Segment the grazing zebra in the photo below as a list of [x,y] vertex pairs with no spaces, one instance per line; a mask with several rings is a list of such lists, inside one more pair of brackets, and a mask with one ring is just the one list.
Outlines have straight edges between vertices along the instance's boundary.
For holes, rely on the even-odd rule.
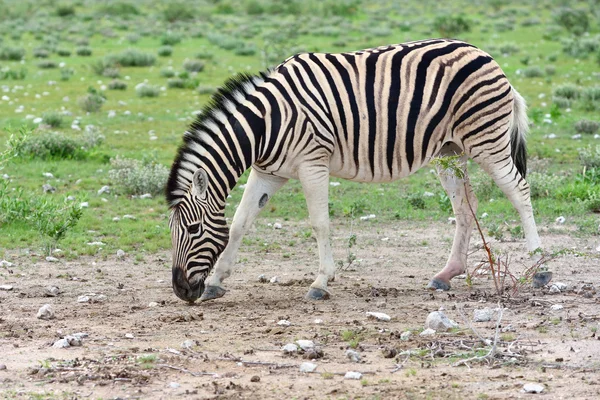
[[[524,100],[511,86],[497,63],[486,53],[469,44],[455,40],[435,39],[381,47],[349,53],[302,53],[289,58],[273,70],[255,76],[241,75],[229,80],[217,93],[185,134],[172,168],[167,186],[167,200],[172,211],[170,217],[173,252],[172,276],[174,292],[184,301],[209,300],[223,296],[222,281],[231,275],[242,237],[266,203],[290,178],[299,179],[304,190],[311,222],[317,240],[320,263],[318,274],[307,295],[310,300],[329,298],[328,282],[334,278],[335,267],[329,237],[328,191],[330,175],[360,182],[389,182],[410,175],[438,156],[460,154],[460,165],[466,173],[466,159],[471,158],[489,174],[520,213],[529,252],[538,249],[540,242],[534,220],[526,174],[525,134],[528,126]],[[449,290],[451,279],[465,271],[468,246],[474,220],[466,200],[476,209],[477,201],[467,178],[445,173],[438,167],[441,182],[451,200],[456,219],[456,231],[450,255],[445,266],[429,283],[428,288]],[[229,233],[224,214],[226,198],[242,174],[251,167],[251,171],[241,202],[236,212]]]

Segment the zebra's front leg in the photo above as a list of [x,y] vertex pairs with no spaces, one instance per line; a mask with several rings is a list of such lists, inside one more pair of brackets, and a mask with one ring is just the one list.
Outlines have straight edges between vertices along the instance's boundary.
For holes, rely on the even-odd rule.
[[252,168],[246,187],[239,206],[234,216],[230,231],[229,242],[217,262],[213,273],[205,281],[205,289],[200,299],[202,301],[210,300],[221,297],[226,293],[225,289],[221,285],[223,280],[229,277],[233,271],[236,258],[242,239],[244,235],[273,194],[287,182],[287,179],[271,175],[264,174]]
[[313,229],[316,237],[318,248],[320,263],[317,279],[312,283],[306,298],[310,300],[325,300],[329,298],[330,294],[327,288],[328,281],[333,280],[335,275],[335,268],[329,236],[330,229],[328,196],[329,184],[329,167],[322,165],[313,165],[299,170],[299,178],[301,182],[306,199],[311,223]]

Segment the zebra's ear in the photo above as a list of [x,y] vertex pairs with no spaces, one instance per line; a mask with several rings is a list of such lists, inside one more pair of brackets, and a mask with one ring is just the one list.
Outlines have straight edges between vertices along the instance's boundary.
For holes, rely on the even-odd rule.
[[200,168],[194,173],[192,180],[192,192],[196,197],[200,198],[204,197],[206,190],[207,190],[208,180],[207,172],[204,169]]

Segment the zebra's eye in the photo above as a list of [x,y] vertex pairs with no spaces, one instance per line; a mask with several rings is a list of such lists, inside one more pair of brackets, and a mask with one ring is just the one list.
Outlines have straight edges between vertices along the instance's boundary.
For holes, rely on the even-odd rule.
[[191,234],[195,234],[199,232],[200,228],[200,223],[192,223],[194,224],[190,224],[187,228],[189,233]]

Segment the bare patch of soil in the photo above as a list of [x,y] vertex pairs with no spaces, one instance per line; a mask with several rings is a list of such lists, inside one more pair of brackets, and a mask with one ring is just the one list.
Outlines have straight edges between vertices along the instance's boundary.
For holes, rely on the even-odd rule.
[[[486,355],[490,347],[480,339],[493,339],[497,328],[495,318],[488,322],[472,322],[473,309],[499,307],[490,278],[475,278],[470,288],[465,280],[454,279],[452,291],[446,293],[425,291],[426,282],[443,266],[450,248],[453,226],[402,223],[397,227],[369,222],[354,226],[358,244],[347,250],[350,227],[339,223],[333,227],[335,256],[344,263],[331,287],[332,300],[312,303],[303,299],[317,270],[316,243],[305,235],[309,225],[284,223],[283,230],[271,230],[263,220],[248,234],[261,239],[242,247],[239,267],[226,283],[227,295],[213,302],[188,305],[175,298],[170,286],[170,267],[168,254],[149,256],[141,263],[113,258],[85,258],[57,263],[31,262],[31,258],[17,257],[13,267],[2,267],[3,284],[14,286],[11,291],[0,291],[0,365],[0,394],[5,398],[217,398],[221,399],[406,398],[521,398],[532,396],[521,392],[524,383],[540,383],[545,389],[537,398],[598,398],[600,394],[600,343],[598,339],[600,316],[600,260],[596,251],[598,238],[575,238],[571,232],[541,232],[546,249],[569,248],[578,253],[560,257],[549,265],[556,281],[567,283],[569,290],[551,295],[547,289],[523,288],[518,294],[499,300],[504,310],[498,329],[496,358],[454,367],[461,360]],[[454,331],[429,337],[419,337],[428,313],[442,308],[460,327]],[[528,266],[523,242],[496,243],[492,246],[511,254],[511,269],[516,273]],[[280,347],[299,339],[313,340],[319,351],[286,355]],[[80,332],[88,333],[79,347],[53,348],[55,340]],[[56,318],[46,321],[35,318],[38,308],[47,302],[55,309]],[[368,311],[384,312],[393,318],[388,323],[366,317]],[[318,365],[314,373],[300,373],[299,366],[306,360]],[[353,362],[345,354],[351,347],[360,354],[361,362]],[[279,277],[279,284],[259,283],[258,276]],[[360,380],[343,379],[348,370],[363,373]],[[47,286],[57,286],[61,293],[55,297],[46,296]],[[401,333],[410,329],[415,334],[408,340],[400,340]],[[347,251],[354,252],[357,260],[348,265]],[[483,254],[479,251],[471,256],[472,267]],[[76,300],[86,294],[92,301],[82,304]],[[558,311],[550,308],[557,303],[564,307]],[[288,326],[277,324],[284,319],[292,323]]]

